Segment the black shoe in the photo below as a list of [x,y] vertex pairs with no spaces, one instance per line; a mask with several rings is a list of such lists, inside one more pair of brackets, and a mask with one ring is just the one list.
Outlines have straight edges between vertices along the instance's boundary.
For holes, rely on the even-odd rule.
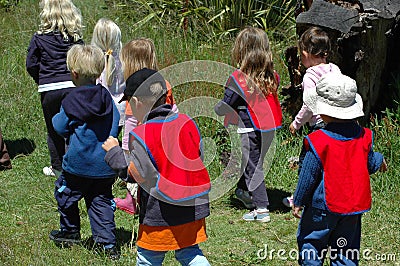
[[105,254],[109,259],[114,260],[119,260],[120,256],[120,255],[116,247],[117,246],[114,246],[110,248],[105,248],[104,251]]
[[81,241],[81,237],[79,232],[76,232],[72,233],[60,230],[54,230],[50,232],[49,238],[53,241],[54,241],[56,245],[59,245],[65,247],[69,247],[75,244],[79,244]]

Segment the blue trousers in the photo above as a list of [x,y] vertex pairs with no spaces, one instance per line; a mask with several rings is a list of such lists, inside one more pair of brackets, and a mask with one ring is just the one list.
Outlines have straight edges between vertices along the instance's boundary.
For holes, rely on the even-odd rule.
[[310,207],[304,209],[299,226],[297,234],[297,240],[299,251],[299,265],[304,265],[311,266],[318,265],[322,266],[325,258],[330,258],[330,265],[358,265],[361,233],[361,218],[362,214],[341,216],[326,211]]
[[116,245],[116,227],[114,217],[115,204],[113,200],[112,188],[115,178],[99,179],[83,178],[63,171],[59,178],[55,181],[55,190],[54,194],[58,204],[58,209],[60,216],[60,229],[69,232],[80,232],[80,219],[78,203],[80,199],[84,198],[90,222],[93,238],[96,243],[107,245],[108,244]]
[[[208,261],[202,252],[198,245],[195,245],[184,248],[175,251],[175,257],[182,265],[187,266],[208,266],[210,265]],[[167,252],[168,251],[153,251],[145,249],[138,247],[137,250],[137,261],[136,266],[161,266]]]

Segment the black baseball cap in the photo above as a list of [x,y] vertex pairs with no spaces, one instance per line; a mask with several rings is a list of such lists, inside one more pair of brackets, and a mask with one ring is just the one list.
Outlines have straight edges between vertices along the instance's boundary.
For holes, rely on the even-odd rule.
[[119,103],[125,100],[128,100],[128,98],[134,96],[132,95],[139,96],[153,96],[149,88],[152,84],[156,83],[160,83],[163,89],[164,93],[166,93],[167,89],[165,80],[161,74],[158,71],[146,68],[140,70],[135,72],[130,76],[128,78],[125,83],[126,87],[124,91],[124,95],[119,102]]

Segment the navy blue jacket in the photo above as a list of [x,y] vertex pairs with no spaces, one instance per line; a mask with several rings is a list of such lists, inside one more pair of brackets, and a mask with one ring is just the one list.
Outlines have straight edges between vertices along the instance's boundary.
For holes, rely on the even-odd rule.
[[53,33],[41,34],[35,33],[32,38],[29,45],[26,61],[26,69],[38,85],[67,81],[71,81],[70,72],[67,68],[66,60],[68,51],[71,46],[75,44],[83,44],[83,41],[74,42],[72,37],[65,40],[62,34],[51,32]]
[[107,89],[99,85],[83,86],[73,89],[63,100],[60,112],[54,116],[52,120],[54,128],[56,132],[66,138],[69,146],[67,151],[63,158],[62,166],[64,171],[79,176],[89,178],[106,178],[115,177],[115,173],[104,160],[106,153],[101,147],[104,141],[110,136],[117,137],[118,131],[119,113]]

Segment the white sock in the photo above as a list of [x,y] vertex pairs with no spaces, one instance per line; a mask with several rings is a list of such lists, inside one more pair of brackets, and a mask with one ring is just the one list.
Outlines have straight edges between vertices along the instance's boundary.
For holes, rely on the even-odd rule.
[[268,212],[270,211],[266,208],[258,208],[255,210],[259,213],[263,213]]

